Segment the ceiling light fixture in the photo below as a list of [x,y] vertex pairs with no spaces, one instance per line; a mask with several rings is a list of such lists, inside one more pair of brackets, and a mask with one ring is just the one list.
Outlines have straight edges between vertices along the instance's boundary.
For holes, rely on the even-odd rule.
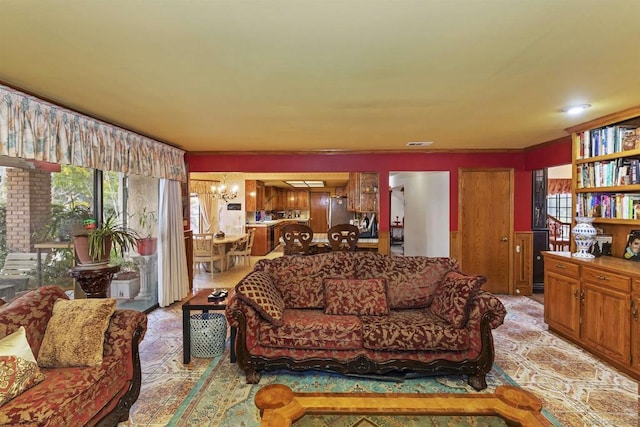
[[563,113],[564,112],[570,115],[576,115],[581,113],[587,109],[591,107],[591,105],[589,104],[581,104],[579,105],[575,105],[569,106],[563,109]]
[[325,184],[324,185],[324,181],[286,181],[284,182],[291,186],[297,188],[323,188]]

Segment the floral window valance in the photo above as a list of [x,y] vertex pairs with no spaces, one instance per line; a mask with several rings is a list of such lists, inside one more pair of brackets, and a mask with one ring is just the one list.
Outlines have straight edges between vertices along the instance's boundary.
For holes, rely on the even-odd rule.
[[61,164],[68,164],[107,171],[113,171],[186,182],[186,169],[184,161],[184,151],[107,123],[103,122],[0,85],[0,155]]
[[548,188],[547,193],[548,195],[565,194],[571,194],[571,179],[548,179]]

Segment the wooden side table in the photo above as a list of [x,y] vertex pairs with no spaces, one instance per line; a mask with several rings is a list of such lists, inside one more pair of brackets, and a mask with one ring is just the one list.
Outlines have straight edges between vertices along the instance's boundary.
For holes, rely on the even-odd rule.
[[120,266],[114,266],[104,265],[106,266],[91,268],[77,266],[70,270],[69,273],[78,283],[80,287],[84,292],[87,298],[107,298],[107,295],[113,275],[120,270]]

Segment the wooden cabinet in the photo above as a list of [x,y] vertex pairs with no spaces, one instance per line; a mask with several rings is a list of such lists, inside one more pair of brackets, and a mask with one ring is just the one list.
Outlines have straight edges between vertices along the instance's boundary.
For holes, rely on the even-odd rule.
[[640,312],[640,280],[636,279],[633,283],[632,299],[630,304],[631,314],[631,355],[632,359],[631,362],[632,368],[640,373]]
[[296,204],[295,202],[296,208],[294,209],[301,210],[309,210],[310,208],[310,199],[309,190],[296,190]]
[[268,246],[268,242],[267,227],[263,226],[257,226],[255,227],[247,226],[247,230],[254,229],[254,241],[251,255],[256,256],[263,256],[269,253],[270,249]]
[[286,191],[286,209],[291,210],[309,210],[310,202],[309,191],[305,189],[306,190],[295,189]]
[[278,201],[278,191],[277,187],[270,186],[266,186],[264,190],[264,210],[268,211],[279,210]]
[[251,180],[245,180],[245,212],[254,212],[259,211],[265,209],[265,187],[263,181]]
[[[583,273],[582,292],[582,312],[581,339],[586,345],[603,353],[621,363],[628,363],[630,359],[630,323],[629,292],[622,292],[611,287],[606,282],[595,283],[585,278]],[[608,273],[604,273],[602,277],[610,275]]]
[[636,211],[635,206],[640,206],[640,166],[640,106],[631,109],[587,122],[568,129],[572,134],[573,142],[573,153],[572,157],[573,169],[574,216],[586,216],[595,218],[594,225],[603,229],[604,233],[613,235],[612,256],[621,257],[626,247],[627,239],[630,230],[640,228],[640,208]]
[[576,338],[579,336],[580,302],[580,294],[579,269],[577,265],[566,262],[562,260],[552,259],[548,259],[545,263],[545,272],[544,277],[545,289],[544,293],[545,305],[544,318],[549,327],[562,332],[568,336]]
[[635,262],[608,256],[592,259],[579,259],[566,252],[544,252],[545,264],[545,320],[550,330],[562,335],[637,379],[640,379],[640,327],[636,308],[640,302],[640,270]]
[[353,172],[349,174],[349,181],[347,187],[347,204],[348,210],[356,212],[378,212],[379,200],[379,173],[366,172],[358,173]]

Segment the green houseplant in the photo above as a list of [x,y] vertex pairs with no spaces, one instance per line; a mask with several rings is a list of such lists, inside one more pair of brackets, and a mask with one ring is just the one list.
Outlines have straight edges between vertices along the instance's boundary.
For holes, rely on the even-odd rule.
[[138,224],[143,235],[144,236],[137,239],[137,250],[139,254],[145,256],[155,254],[157,247],[157,238],[153,236],[153,235],[157,228],[158,220],[156,211],[150,211],[145,207],[139,212],[133,215],[138,217]]
[[87,234],[76,235],[74,239],[74,244],[78,258],[80,263],[86,264],[97,263],[105,263],[109,261],[112,248],[116,255],[122,256],[130,249],[136,246],[139,237],[136,231],[127,227],[122,223],[118,221],[117,215],[113,214],[108,216],[103,222],[99,228],[87,230]]

